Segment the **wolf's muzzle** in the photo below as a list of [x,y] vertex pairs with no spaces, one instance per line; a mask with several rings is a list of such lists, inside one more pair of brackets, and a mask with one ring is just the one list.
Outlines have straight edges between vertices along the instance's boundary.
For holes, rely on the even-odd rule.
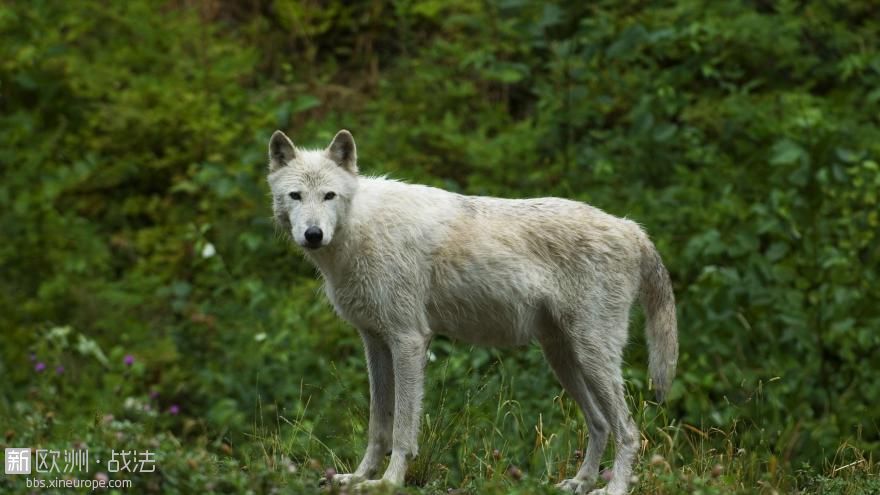
[[319,227],[315,226],[311,226],[305,231],[304,235],[307,245],[305,246],[314,249],[321,247],[321,242],[323,238],[323,232]]

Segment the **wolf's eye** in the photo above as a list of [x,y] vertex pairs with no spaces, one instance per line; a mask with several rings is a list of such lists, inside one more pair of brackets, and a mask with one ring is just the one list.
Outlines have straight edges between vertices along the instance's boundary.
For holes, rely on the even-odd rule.
[[289,194],[290,198],[294,200],[301,200],[301,194],[298,192],[292,192],[290,193]]
[[325,200],[331,200],[335,198],[336,197],[336,193],[334,192],[329,192],[325,194],[324,199]]

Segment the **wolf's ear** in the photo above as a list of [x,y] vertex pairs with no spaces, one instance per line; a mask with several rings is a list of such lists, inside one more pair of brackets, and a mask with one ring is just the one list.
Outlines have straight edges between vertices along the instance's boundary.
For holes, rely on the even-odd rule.
[[358,170],[357,165],[357,156],[355,143],[352,134],[348,131],[343,129],[338,132],[331,143],[326,150],[329,157],[340,166],[353,174],[357,174]]
[[280,130],[276,130],[270,138],[269,147],[269,173],[273,172],[278,169],[287,165],[295,156],[295,147],[292,141]]

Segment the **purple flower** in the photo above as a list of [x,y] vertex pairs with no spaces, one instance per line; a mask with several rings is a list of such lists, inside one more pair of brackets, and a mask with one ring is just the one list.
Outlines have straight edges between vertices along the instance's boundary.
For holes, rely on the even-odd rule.
[[63,365],[58,365],[56,368],[56,374],[60,375],[64,373],[65,369]]
[[126,366],[132,366],[135,360],[134,356],[130,354],[127,354],[124,358],[124,362]]
[[178,415],[180,411],[180,407],[176,404],[172,404],[168,409],[168,413],[172,415]]
[[36,361],[36,355],[34,353],[30,353],[29,358],[32,362]]
[[150,392],[149,396],[151,400],[154,400],[158,398],[159,396],[159,392],[155,390],[154,390]]
[[34,368],[36,372],[40,372],[44,371],[46,367],[45,363],[41,362],[37,362],[34,367]]

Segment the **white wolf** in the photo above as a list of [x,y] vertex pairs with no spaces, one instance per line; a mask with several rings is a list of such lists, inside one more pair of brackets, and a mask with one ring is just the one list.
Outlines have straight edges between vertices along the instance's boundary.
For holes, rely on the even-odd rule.
[[[439,334],[479,345],[516,346],[537,341],[564,389],[581,408],[591,433],[584,462],[574,478],[561,481],[557,487],[582,495],[593,488],[609,434],[614,433],[616,448],[612,478],[606,487],[591,493],[626,494],[640,437],[625,400],[620,362],[627,338],[630,307],[637,296],[646,310],[651,379],[661,400],[674,375],[678,351],[674,297],[667,272],[652,242],[638,225],[579,202],[555,198],[515,200],[460,195],[430,187],[358,175],[356,149],[352,134],[342,129],[325,150],[299,150],[280,130],[269,141],[269,182],[276,222],[305,252],[324,277],[326,294],[340,316],[357,328],[365,346],[371,393],[368,447],[355,473],[335,475],[333,482],[369,486],[382,483],[403,484],[408,461],[416,455],[427,348],[433,335]],[[381,480],[374,479],[389,449],[391,458]]]

